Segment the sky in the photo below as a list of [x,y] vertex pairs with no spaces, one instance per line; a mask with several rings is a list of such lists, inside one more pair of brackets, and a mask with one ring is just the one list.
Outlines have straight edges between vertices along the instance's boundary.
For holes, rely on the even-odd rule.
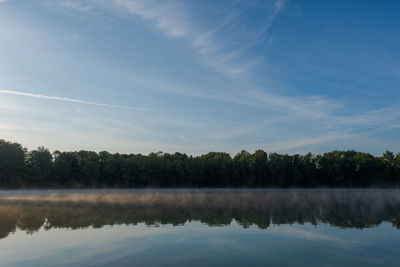
[[244,149],[250,152],[260,149],[269,152],[289,153],[321,153],[334,150],[356,150],[379,155],[387,150],[400,152],[400,1],[341,0],[331,1],[307,0],[192,0],[33,0],[0,0],[0,139],[17,142],[32,150],[42,145],[52,150],[87,150],[145,154],[158,151],[173,153],[177,151],[197,155],[213,151],[222,151],[234,154]]

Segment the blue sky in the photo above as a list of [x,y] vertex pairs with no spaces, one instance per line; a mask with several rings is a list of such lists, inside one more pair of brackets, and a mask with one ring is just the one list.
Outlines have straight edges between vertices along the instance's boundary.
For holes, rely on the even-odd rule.
[[319,153],[332,150],[352,149],[378,154],[388,150],[400,152],[400,13],[400,1],[330,1],[296,0],[232,1],[77,0],[0,0],[0,138],[21,143],[31,149],[43,145],[52,150],[89,150],[147,154],[152,151],[183,152],[196,155],[210,151],[225,151],[233,154],[243,149],[285,153]]

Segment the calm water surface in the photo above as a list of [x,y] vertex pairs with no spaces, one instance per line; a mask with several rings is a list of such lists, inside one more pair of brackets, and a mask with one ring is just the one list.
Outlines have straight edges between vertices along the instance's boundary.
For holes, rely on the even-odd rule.
[[7,266],[300,266],[400,266],[400,190],[346,190],[340,189],[320,190],[193,190],[170,190],[109,190],[39,191],[0,191],[0,266]]

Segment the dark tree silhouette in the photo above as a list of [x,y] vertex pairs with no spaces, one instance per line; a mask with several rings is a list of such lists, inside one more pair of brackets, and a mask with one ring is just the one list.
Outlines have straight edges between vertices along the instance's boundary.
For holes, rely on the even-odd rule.
[[64,152],[56,151],[51,154],[45,147],[40,147],[36,150],[28,151],[19,144],[0,140],[0,186],[4,188],[37,188],[66,187],[70,188],[95,187],[369,187],[373,186],[396,187],[400,186],[400,155],[387,150],[380,158],[367,153],[357,152],[353,150],[345,151],[334,151],[318,155],[311,154],[301,155],[297,154],[293,155],[273,153],[268,153],[259,149],[252,154],[243,150],[232,158],[229,154],[222,152],[212,152],[199,156],[190,156],[180,153],[171,154],[159,152],[147,155],[135,154],[113,154],[106,152],[79,151],[73,152]]

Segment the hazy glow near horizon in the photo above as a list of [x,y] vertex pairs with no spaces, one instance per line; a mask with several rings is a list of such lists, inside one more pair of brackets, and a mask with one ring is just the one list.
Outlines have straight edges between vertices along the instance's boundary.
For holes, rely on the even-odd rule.
[[41,145],[51,149],[68,150],[87,149],[99,151],[142,153],[157,151],[197,154],[213,151],[237,152],[243,149],[250,151],[257,149],[288,153],[320,152],[341,149],[352,149],[378,154],[387,150],[400,151],[400,32],[399,1],[292,1],[288,0],[222,1],[97,0],[93,1],[76,0],[32,1],[0,0],[0,138],[21,143],[31,149]]

